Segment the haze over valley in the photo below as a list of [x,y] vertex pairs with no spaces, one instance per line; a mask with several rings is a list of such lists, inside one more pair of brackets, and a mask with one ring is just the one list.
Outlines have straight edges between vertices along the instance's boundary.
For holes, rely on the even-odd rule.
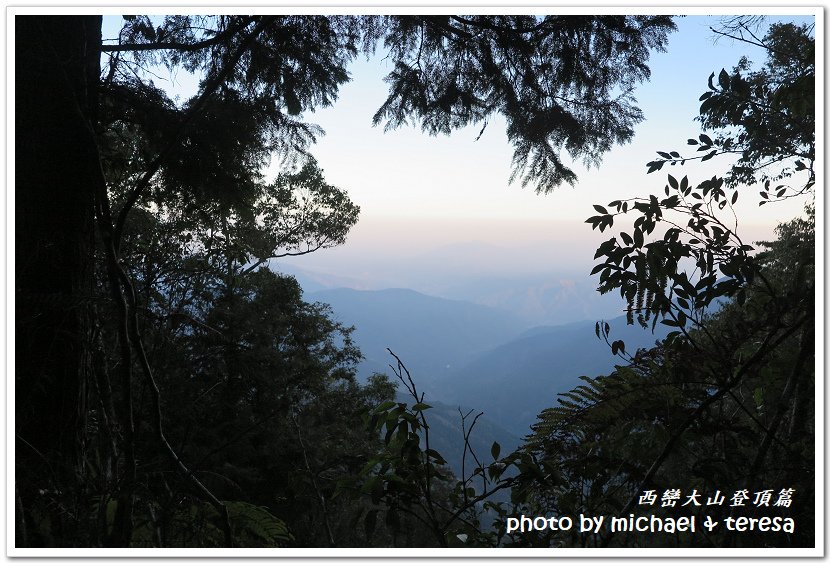
[[[358,380],[365,381],[374,373],[385,373],[394,380],[390,348],[406,365],[426,402],[432,405],[435,440],[445,445],[446,459],[458,474],[463,447],[460,413],[485,412],[475,430],[473,446],[485,452],[495,440],[507,448],[517,446],[543,409],[557,405],[557,394],[568,391],[580,383],[579,377],[609,374],[619,360],[595,334],[595,321],[608,320],[613,338],[625,340],[628,351],[650,346],[667,331],[661,326],[654,332],[626,324],[619,295],[599,295],[595,279],[573,267],[545,273],[541,262],[520,266],[520,259],[494,244],[467,243],[442,246],[396,260],[391,256],[367,258],[363,274],[350,268],[343,276],[304,267],[302,258],[272,263],[272,269],[295,277],[303,287],[305,300],[330,304],[335,320],[355,328],[352,336],[365,357],[358,367]],[[489,255],[513,264],[502,271],[485,257]],[[402,391],[399,385],[399,400],[407,400]],[[537,256],[545,256],[537,244]]]
[[[453,299],[403,288],[367,289],[360,279],[320,273],[282,264],[274,269],[296,277],[305,290],[305,300],[330,304],[335,319],[355,329],[352,337],[365,357],[358,367],[358,380],[365,381],[374,373],[384,373],[394,380],[392,350],[405,363],[425,401],[434,407],[429,413],[435,441],[444,445],[445,458],[459,475],[463,444],[460,413],[483,412],[471,442],[478,452],[486,452],[494,440],[507,449],[518,445],[543,409],[557,405],[557,396],[581,383],[578,377],[610,374],[619,358],[612,355],[608,345],[596,337],[595,324],[600,319],[610,321],[612,338],[625,340],[628,351],[651,346],[668,331],[659,326],[655,333],[625,323],[618,295],[599,296],[591,278],[535,274],[479,278],[435,271],[431,279],[436,287],[445,282],[443,293]],[[398,400],[408,400],[401,385]],[[425,270],[419,279],[425,284],[429,277]],[[353,287],[333,287],[341,284]]]
[[[598,276],[590,276],[595,250],[608,236],[577,220],[534,221],[401,218],[389,220],[361,219],[345,245],[303,256],[285,258],[271,262],[271,269],[297,278],[307,300],[330,304],[335,319],[355,329],[353,337],[365,358],[358,367],[358,378],[363,382],[376,371],[394,377],[389,366],[394,360],[386,349],[391,349],[404,361],[419,388],[440,415],[443,440],[454,445],[447,460],[457,469],[462,449],[458,408],[485,412],[477,431],[479,446],[495,439],[518,444],[543,409],[557,405],[557,396],[581,383],[578,377],[610,374],[619,359],[595,333],[596,321],[609,321],[613,340],[624,339],[628,351],[650,347],[668,331],[661,325],[653,332],[625,324],[624,302],[617,293],[601,295],[596,291]],[[770,239],[773,235],[771,226],[743,226],[746,240]]]

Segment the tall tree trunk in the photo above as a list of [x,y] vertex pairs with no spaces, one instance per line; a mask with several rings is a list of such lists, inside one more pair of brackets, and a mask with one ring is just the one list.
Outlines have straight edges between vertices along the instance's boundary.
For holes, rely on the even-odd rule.
[[[87,420],[86,380],[90,359],[90,299],[93,287],[94,211],[90,156],[84,139],[84,127],[95,120],[97,101],[96,91],[100,70],[101,16],[15,16],[15,280],[16,300],[15,337],[16,475],[23,507],[45,489],[69,510],[72,496],[82,489]],[[30,538],[33,543],[73,543],[70,529],[52,528],[52,538]]]

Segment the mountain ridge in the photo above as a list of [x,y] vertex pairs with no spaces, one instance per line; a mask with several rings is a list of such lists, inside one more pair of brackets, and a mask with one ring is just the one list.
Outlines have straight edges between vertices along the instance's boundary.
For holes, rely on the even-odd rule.
[[[365,357],[358,367],[358,379],[364,381],[375,372],[391,374],[390,364],[395,362],[388,350],[393,351],[408,368],[419,388],[435,401],[485,412],[490,421],[516,436],[526,436],[540,411],[556,404],[558,394],[569,390],[579,384],[579,377],[605,375],[613,371],[620,358],[612,355],[607,344],[595,336],[596,319],[534,326],[511,312],[462,300],[431,296],[409,288],[389,288],[374,290],[332,288],[308,293],[306,299],[330,304],[334,320],[355,328],[352,338]],[[624,339],[629,351],[651,346],[669,330],[659,323],[654,333],[626,323],[625,315],[607,319],[613,340]]]

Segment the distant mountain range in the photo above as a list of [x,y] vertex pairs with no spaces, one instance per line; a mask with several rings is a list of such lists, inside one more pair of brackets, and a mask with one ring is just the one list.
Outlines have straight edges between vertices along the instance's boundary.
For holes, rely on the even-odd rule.
[[528,327],[527,322],[512,313],[471,303],[428,296],[408,289],[389,289],[374,291],[362,291],[342,288],[312,292],[306,295],[306,299],[331,304],[336,320],[356,327],[353,337],[366,358],[359,370],[359,376],[364,379],[375,372],[389,372],[388,365],[393,359],[387,347],[400,357],[415,378],[419,387],[429,395],[440,398],[442,394],[436,384],[444,382],[455,371],[481,354],[517,336]]
[[[398,275],[407,279],[406,286],[419,292],[447,299],[460,300],[510,312],[525,321],[527,325],[555,325],[589,319],[617,316],[622,310],[616,296],[602,296],[596,290],[596,280],[587,275],[587,271],[578,270],[541,272],[516,272],[506,269],[502,272],[495,271],[476,273],[473,268],[476,262],[464,253],[459,251],[463,259],[446,252],[446,264],[443,269],[435,265]],[[377,290],[396,286],[395,282],[380,276],[353,277],[316,271],[283,262],[272,265],[277,270],[296,277],[307,294],[328,289],[347,288],[362,290]],[[486,249],[474,244],[475,256],[480,256]],[[468,272],[464,267],[465,263],[471,265]],[[394,269],[402,266],[389,267]]]
[[533,324],[555,325],[578,321],[619,315],[621,308],[613,296],[602,296],[596,290],[596,280],[584,275],[563,272],[558,274],[526,274],[518,278],[492,276],[463,281],[443,289],[439,295],[447,298],[462,299],[484,305],[508,310]]
[[[525,437],[540,411],[556,404],[557,394],[568,391],[580,383],[578,377],[604,375],[610,373],[621,359],[612,355],[607,344],[596,337],[594,321],[584,321],[560,326],[536,327],[518,338],[496,347],[481,355],[448,378],[443,388],[442,400],[466,408],[474,408],[484,411],[493,420],[512,433]],[[651,347],[669,331],[660,324],[654,334],[637,326],[628,326],[624,316],[607,321],[611,328],[611,338],[624,340],[628,351]]]
[[[551,326],[529,327],[527,322],[511,312],[462,301],[432,297],[407,289],[364,291],[342,288],[312,292],[305,298],[330,304],[336,319],[355,328],[354,339],[366,358],[359,368],[359,378],[364,379],[376,371],[393,375],[388,365],[395,361],[386,348],[392,349],[406,365],[420,390],[426,392],[426,401],[446,403],[454,413],[457,408],[485,411],[487,421],[512,435],[525,436],[540,411],[555,404],[558,394],[573,389],[581,375],[593,376],[611,373],[619,359],[611,354],[607,345],[596,337],[594,320]],[[627,326],[624,316],[608,320],[613,339],[624,339],[628,350],[651,346],[668,331],[660,325],[654,334],[637,326]]]
[[[431,296],[409,289],[362,290],[349,288],[320,289],[328,283],[337,283],[333,278],[319,276],[315,279],[296,269],[294,274],[304,287],[306,300],[330,304],[335,320],[356,328],[352,336],[365,357],[358,370],[359,379],[364,380],[377,371],[392,376],[390,348],[405,363],[420,390],[426,393],[425,401],[434,407],[428,412],[435,449],[443,453],[455,472],[460,475],[460,461],[463,450],[459,411],[484,411],[473,436],[475,450],[487,458],[492,441],[499,441],[505,454],[511,451],[529,431],[541,410],[556,404],[558,394],[580,385],[579,377],[609,374],[620,359],[612,355],[607,345],[595,336],[595,323],[602,315],[569,323],[533,324],[531,315],[462,300]],[[654,334],[637,326],[628,326],[623,316],[607,319],[611,329],[611,338],[624,340],[628,351],[650,347],[668,332],[660,324]],[[583,309],[589,280],[579,285],[560,283],[558,289],[559,308],[570,308],[573,316]],[[508,281],[486,280],[468,292],[481,297],[493,291],[511,292]],[[545,292],[538,292],[539,307],[544,309]],[[497,302],[518,303],[507,299]],[[459,286],[459,295],[466,292]]]

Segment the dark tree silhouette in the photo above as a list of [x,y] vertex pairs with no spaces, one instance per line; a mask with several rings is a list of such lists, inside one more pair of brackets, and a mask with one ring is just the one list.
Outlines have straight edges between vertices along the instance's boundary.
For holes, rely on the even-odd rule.
[[[618,216],[634,216],[631,231],[621,230],[602,244],[596,252],[599,292],[618,292],[625,301],[629,324],[672,327],[667,337],[651,350],[626,350],[623,340],[613,340],[607,323],[597,323],[597,336],[603,338],[622,364],[610,375],[590,379],[561,397],[558,405],[542,412],[527,446],[550,468],[544,484],[533,484],[536,502],[545,509],[564,513],[595,512],[625,517],[637,510],[642,490],[735,491],[780,493],[792,489],[798,491],[798,504],[726,506],[652,507],[660,515],[694,514],[703,517],[760,516],[793,517],[795,534],[735,533],[680,534],[668,540],[657,535],[607,532],[600,535],[540,534],[528,541],[538,546],[562,541],[572,545],[637,546],[814,547],[815,433],[815,213],[814,209],[815,79],[814,38],[811,27],[774,24],[757,44],[766,47],[767,64],[754,73],[744,58],[731,74],[725,70],[710,75],[707,91],[700,98],[699,121],[709,133],[687,141],[708,159],[727,152],[740,155],[723,174],[695,183],[668,174],[663,194],[625,199],[594,206],[598,214],[586,220],[597,230],[612,230]],[[753,246],[739,236],[739,220],[732,207],[740,196],[751,197],[754,180],[762,183],[758,204],[800,195],[806,200],[806,216],[780,225],[777,240]],[[677,151],[659,151],[659,159],[648,163],[648,173],[686,161]]]
[[[37,490],[83,479],[90,358],[90,342],[92,331],[94,196],[90,170],[98,165],[97,156],[89,141],[98,106],[100,17],[45,17],[21,16],[16,18],[15,83],[15,378],[17,497],[31,498]],[[18,520],[19,541],[26,542],[24,522]]]
[[[130,545],[136,527],[139,451],[151,443],[192,492],[216,512],[226,545],[232,544],[232,515],[178,455],[166,436],[161,390],[142,333],[151,290],[136,270],[142,255],[125,248],[126,233],[141,214],[157,215],[173,237],[191,237],[187,252],[205,252],[211,269],[224,259],[226,296],[234,297],[235,279],[277,254],[304,252],[343,241],[358,212],[340,192],[326,185],[308,152],[320,130],[305,120],[303,113],[335,102],[339,86],[348,80],[347,63],[383,43],[395,63],[388,97],[374,119],[393,128],[411,120],[433,135],[502,115],[508,120],[508,136],[514,147],[514,176],[544,192],[576,178],[559,153],[595,164],[614,143],[628,141],[642,115],[631,96],[635,84],[648,78],[649,51],[663,49],[674,25],[668,16],[190,16],[146,17],[126,16],[117,44],[101,44],[101,17],[23,16],[15,17],[16,249],[16,428],[18,528],[22,545]],[[259,171],[273,153],[302,166],[296,181],[315,183],[315,206],[299,207],[278,184],[265,186]],[[178,105],[152,83],[152,65],[199,72],[202,80],[197,96]],[[93,482],[107,492],[92,503]],[[91,463],[93,438],[98,458]]]

